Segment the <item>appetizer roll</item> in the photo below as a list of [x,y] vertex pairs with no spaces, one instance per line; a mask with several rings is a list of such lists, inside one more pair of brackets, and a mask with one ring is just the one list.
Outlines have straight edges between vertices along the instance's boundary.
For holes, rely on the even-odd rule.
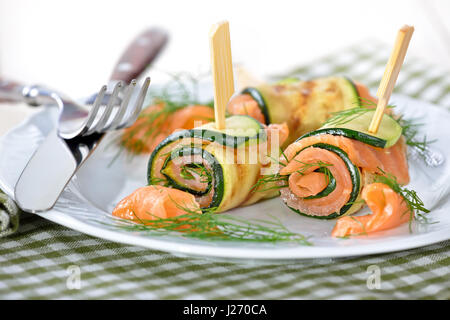
[[[265,169],[269,170],[272,165],[270,159],[272,150],[276,150],[275,156],[279,157],[279,149],[277,145],[287,137],[287,125],[265,126],[253,118],[246,116],[233,116],[226,119],[226,131],[217,131],[213,122],[194,129],[178,131],[172,134],[160,143],[153,152],[150,158],[148,168],[148,183],[167,186],[185,191],[195,196],[196,200],[202,208],[214,208],[218,213],[239,206],[248,205],[264,199],[276,196],[279,192],[274,188],[263,191],[253,188]],[[276,171],[276,164],[272,167]]]
[[330,117],[331,113],[360,106],[365,102],[375,101],[366,87],[343,77],[329,77],[306,81],[302,81],[294,79],[285,80],[276,84],[264,84],[257,87],[244,89],[241,94],[234,97],[227,106],[229,114],[244,114],[253,117],[262,123],[271,124],[287,123],[290,134],[286,142],[288,144],[307,132],[317,129]]
[[135,154],[150,154],[156,147],[159,143],[172,133],[175,129],[192,129],[195,123],[206,124],[214,119],[214,108],[204,105],[200,105],[174,106],[168,102],[160,102],[162,103],[150,106],[143,110],[134,124],[124,130],[120,143],[124,147],[129,151]]
[[409,178],[405,140],[401,134],[403,129],[391,116],[384,114],[377,134],[371,134],[366,131],[375,110],[365,108],[358,108],[342,112],[345,114],[338,115],[319,129],[306,134],[287,147],[280,159],[281,168],[280,173],[280,188],[281,197],[288,207],[300,214],[320,218],[329,219],[354,213],[362,207],[364,203],[361,198],[361,191],[364,186],[373,182],[375,175],[393,174],[400,184],[408,184]]

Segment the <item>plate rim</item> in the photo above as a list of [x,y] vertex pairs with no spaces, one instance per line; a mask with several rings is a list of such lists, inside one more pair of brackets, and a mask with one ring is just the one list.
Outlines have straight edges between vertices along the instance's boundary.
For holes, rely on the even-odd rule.
[[[375,255],[419,248],[445,241],[450,239],[450,231],[445,229],[417,235],[412,242],[410,237],[399,239],[394,239],[376,243],[333,247],[327,246],[308,246],[300,245],[288,248],[269,248],[265,247],[259,248],[245,248],[221,246],[213,246],[191,243],[182,243],[165,239],[159,239],[155,236],[151,237],[138,236],[133,234],[94,226],[84,222],[56,209],[45,212],[37,213],[38,216],[68,228],[91,236],[129,245],[133,245],[150,249],[178,254],[198,257],[223,258],[228,258],[240,260],[266,260],[271,262],[284,260],[289,261],[303,259],[336,258],[343,258]],[[0,139],[0,145],[8,135],[29,125],[40,114],[48,112],[48,107],[28,116],[20,123],[6,132]],[[9,196],[14,198],[13,191],[7,184],[0,180],[0,188]],[[405,95],[397,94],[394,96],[421,101]],[[431,104],[443,111],[449,111],[444,108],[428,102],[423,103]],[[340,238],[335,241],[345,241]],[[387,241],[390,246],[384,246]]]
[[[148,237],[136,236],[132,234],[96,227],[83,222],[55,209],[50,210],[50,211],[36,214],[41,217],[58,224],[91,236],[104,239],[115,242],[142,247],[155,250],[198,257],[229,258],[241,260],[292,260],[309,259],[332,258],[344,258],[360,256],[368,256],[401,251],[419,248],[445,241],[450,239],[449,233],[445,230],[436,232],[417,235],[414,242],[408,238],[386,241],[390,243],[389,248],[384,247],[382,242],[378,242],[370,244],[351,246],[321,247],[300,245],[290,248],[247,248],[215,246],[205,246],[200,244],[182,243],[164,240],[160,240],[155,237]],[[336,239],[336,241],[348,241],[344,239]],[[117,235],[120,235],[121,240],[117,241]]]

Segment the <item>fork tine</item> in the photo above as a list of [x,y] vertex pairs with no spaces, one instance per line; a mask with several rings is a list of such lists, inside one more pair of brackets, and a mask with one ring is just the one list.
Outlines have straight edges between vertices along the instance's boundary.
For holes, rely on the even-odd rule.
[[120,80],[115,86],[109,100],[105,110],[96,124],[90,127],[88,131],[84,135],[89,135],[95,132],[102,130],[108,120],[113,108],[114,108],[114,103],[116,100],[120,90],[123,84]]
[[142,109],[143,104],[147,93],[148,88],[150,84],[150,77],[147,77],[144,82],[140,92],[137,100],[134,106],[134,109],[129,117],[120,127],[121,128],[127,127],[132,125],[135,122],[139,115]]
[[123,98],[122,102],[118,111],[109,125],[101,130],[103,132],[110,130],[113,130],[118,129],[119,125],[122,121],[127,109],[130,100],[137,83],[136,79],[133,79],[126,89],[126,92]]
[[87,132],[97,116],[100,106],[105,94],[107,89],[107,85],[103,85],[97,95],[93,105],[85,122],[82,127],[83,127],[81,134],[84,134],[86,130]]

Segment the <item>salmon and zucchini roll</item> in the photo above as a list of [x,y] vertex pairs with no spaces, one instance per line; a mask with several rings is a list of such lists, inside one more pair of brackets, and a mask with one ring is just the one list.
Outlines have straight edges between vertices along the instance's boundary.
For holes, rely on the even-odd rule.
[[121,145],[133,154],[150,154],[156,147],[159,143],[172,133],[175,129],[190,129],[194,128],[194,124],[206,124],[214,119],[214,109],[206,105],[189,105],[181,107],[168,107],[166,101],[150,106],[143,110],[134,124],[128,128],[125,129],[121,137]]
[[398,122],[388,114],[384,114],[377,134],[368,133],[367,129],[374,113],[374,109],[364,108],[356,108],[337,115],[319,129],[303,135],[285,149],[280,159],[280,191],[282,199],[288,207],[300,214],[318,218],[329,219],[354,213],[360,209],[364,204],[361,193],[364,187],[372,183],[378,175],[388,174],[394,176],[400,184],[404,185],[409,182],[409,176],[405,140],[402,134],[402,129]]
[[[148,185],[161,185],[181,190],[193,195],[202,208],[207,209],[214,208],[216,212],[222,212],[240,206],[249,205],[263,199],[274,197],[278,195],[278,190],[272,189],[263,191],[253,188],[265,169],[269,169],[273,162],[269,159],[274,139],[278,139],[275,144],[280,144],[288,137],[288,130],[286,125],[276,125],[266,126],[251,117],[242,115],[226,118],[226,130],[216,130],[214,122],[189,130],[182,130],[174,132],[159,144],[150,156],[148,167]],[[276,145],[276,157],[279,157],[279,149]]]
[[227,107],[227,111],[231,114],[241,114],[248,115],[267,125],[274,124],[287,123],[290,134],[287,140],[286,145],[291,143],[300,136],[318,128],[335,112],[360,106],[377,101],[370,94],[366,87],[345,77],[328,77],[305,81],[295,79],[291,79],[274,84],[263,84],[256,87],[245,88],[241,93],[232,98]]

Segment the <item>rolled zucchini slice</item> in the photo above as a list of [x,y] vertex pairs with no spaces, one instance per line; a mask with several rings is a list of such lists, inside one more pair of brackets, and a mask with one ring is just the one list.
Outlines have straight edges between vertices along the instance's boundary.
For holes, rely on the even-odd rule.
[[[302,149],[297,155],[305,154],[305,161],[299,161],[297,158],[290,161],[298,161],[300,170],[291,172],[287,174],[288,186],[281,189],[281,198],[289,208],[299,214],[320,219],[332,219],[344,215],[353,213],[361,208],[362,204],[359,200],[361,188],[361,175],[358,167],[353,164],[346,153],[341,149],[333,145],[322,143],[317,143]],[[291,175],[301,172],[305,176],[312,172],[318,171],[328,171],[328,185],[320,192],[312,196],[302,197],[294,193],[290,188],[296,182],[291,180]],[[329,159],[322,162],[328,166],[315,169],[318,164],[310,159]],[[312,170],[305,170],[310,165]],[[344,174],[341,170],[345,170]]]
[[308,81],[301,81],[297,79],[289,79],[273,84],[264,84],[257,87],[247,88],[241,93],[250,95],[257,103],[261,112],[264,116],[266,124],[276,124],[287,123],[289,130],[289,137],[286,142],[286,145],[294,141],[300,136],[306,133],[317,129],[335,112],[356,107],[361,106],[361,100],[355,85],[350,79],[343,77],[328,77],[315,79]]
[[185,130],[174,133],[159,144],[150,157],[148,167],[148,183],[168,186],[182,190],[194,195],[197,201],[203,209],[214,208],[218,213],[235,207],[249,204],[262,199],[276,196],[278,192],[270,190],[259,193],[253,191],[253,187],[259,179],[263,165],[258,156],[258,152],[263,149],[261,145],[267,143],[267,137],[264,127],[258,122],[249,116],[234,116],[227,119],[227,132],[219,131],[211,124],[190,130]]
[[370,133],[368,130],[370,123],[374,115],[375,111],[374,109],[366,110],[368,109],[362,109],[363,113],[353,116],[348,116],[348,118],[340,121],[334,122],[332,117],[321,129],[316,131],[315,134],[322,133],[345,136],[365,143],[377,147],[384,148],[388,148],[394,145],[398,141],[402,134],[402,128],[398,122],[391,116],[384,113],[377,133]]

